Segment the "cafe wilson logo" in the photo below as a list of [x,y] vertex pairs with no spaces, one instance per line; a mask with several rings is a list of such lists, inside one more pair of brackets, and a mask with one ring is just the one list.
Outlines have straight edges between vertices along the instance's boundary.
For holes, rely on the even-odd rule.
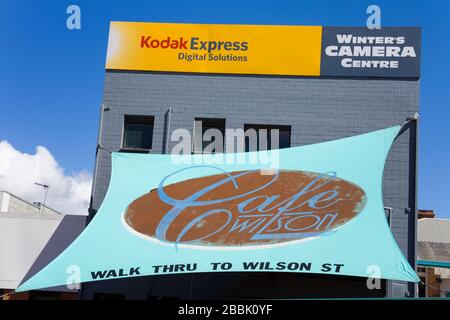
[[253,245],[266,245],[302,239],[330,232],[349,221],[364,209],[367,200],[364,191],[356,185],[337,177],[335,172],[321,173],[301,171],[279,170],[272,175],[262,175],[260,170],[226,172],[221,169],[212,167],[218,174],[185,180],[175,183],[166,185],[167,180],[181,174],[186,175],[188,170],[198,169],[198,165],[172,173],[162,180],[159,187],[134,200],[125,210],[124,219],[128,229],[132,229],[148,239],[170,244],[185,244],[199,246],[242,247]]

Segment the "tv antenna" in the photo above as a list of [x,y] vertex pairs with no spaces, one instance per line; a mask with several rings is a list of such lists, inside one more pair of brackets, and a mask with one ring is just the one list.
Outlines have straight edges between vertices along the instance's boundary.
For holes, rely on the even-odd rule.
[[46,201],[46,200],[49,188],[49,185],[45,184],[43,184],[35,182],[35,185],[37,185],[44,188],[45,190],[45,194],[44,199],[41,209],[42,213],[45,207]]

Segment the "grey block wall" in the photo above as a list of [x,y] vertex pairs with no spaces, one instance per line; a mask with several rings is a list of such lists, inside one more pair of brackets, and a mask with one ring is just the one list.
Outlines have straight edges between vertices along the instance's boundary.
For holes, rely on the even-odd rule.
[[[172,106],[171,131],[177,128],[185,128],[192,130],[195,117],[226,118],[226,128],[244,128],[244,123],[282,125],[291,125],[291,147],[332,140],[368,132],[400,124],[419,108],[419,81],[410,79],[368,79],[257,76],[188,74],[139,72],[106,71],[104,92],[104,105],[110,110],[103,113],[100,143],[106,150],[117,151],[121,148],[124,115],[153,115],[155,119],[152,152],[161,153],[163,149],[166,111]],[[394,208],[391,226],[394,236],[403,252],[411,262],[415,261],[414,233],[415,217],[415,173],[416,169],[415,130],[413,125],[397,139],[389,155],[384,174],[383,191],[385,206]],[[101,149],[98,154],[92,203],[92,209],[98,210],[108,188],[110,174],[110,154]],[[405,213],[409,207],[413,214]]]

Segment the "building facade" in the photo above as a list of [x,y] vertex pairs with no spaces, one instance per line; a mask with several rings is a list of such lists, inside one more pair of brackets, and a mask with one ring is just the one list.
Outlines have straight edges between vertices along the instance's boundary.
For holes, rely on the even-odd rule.
[[417,272],[420,277],[422,282],[419,286],[419,297],[450,297],[450,219],[440,219],[436,218],[432,210],[419,210],[418,233],[418,251]]
[[[94,216],[106,194],[111,173],[111,151],[168,153],[177,142],[170,139],[171,133],[178,128],[185,128],[194,133],[195,122],[202,120],[205,126],[220,129],[277,128],[288,138],[283,140],[283,147],[302,146],[352,136],[401,124],[411,115],[419,111],[419,77],[367,76],[318,76],[254,74],[237,74],[124,70],[106,69],[103,102],[100,113],[100,126],[90,216]],[[140,278],[88,284],[83,287],[83,297],[87,299],[113,293],[126,298],[178,297],[183,298],[195,297],[202,298],[200,291],[207,292],[209,297],[223,298],[230,297],[285,297],[289,298],[308,297],[386,296],[393,297],[415,296],[417,288],[412,284],[388,281],[381,290],[374,292],[367,289],[365,283],[366,279],[354,279],[350,277],[323,277],[299,275],[271,275],[255,274],[216,275],[184,275]],[[417,126],[413,122],[406,126],[393,145],[387,160],[383,180],[384,205],[389,208],[391,230],[399,246],[411,265],[415,268],[416,254]],[[132,137],[136,132],[140,132],[141,138]],[[161,289],[167,285],[172,286],[173,290]],[[216,284],[212,289],[211,280]]]

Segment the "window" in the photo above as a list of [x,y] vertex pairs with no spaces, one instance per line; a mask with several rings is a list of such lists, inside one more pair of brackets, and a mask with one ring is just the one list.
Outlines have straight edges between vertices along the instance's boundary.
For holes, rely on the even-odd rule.
[[423,273],[426,274],[426,269],[427,268],[423,267],[418,266],[417,268],[417,272],[419,273]]
[[123,138],[122,149],[134,151],[132,150],[140,151],[144,150],[149,151],[152,147],[153,130],[154,122],[154,116],[130,116],[126,115],[124,121],[124,129]]
[[291,143],[290,139],[291,131],[291,127],[289,126],[263,125],[251,124],[244,124],[245,138],[245,152],[251,151],[270,150],[272,149],[272,144],[271,137],[276,133],[271,130],[278,129],[279,131],[279,143],[278,148],[281,149],[285,148],[289,148]]
[[225,119],[203,118],[195,118],[194,127],[193,152],[196,153],[223,153],[225,140]]
[[424,277],[420,277],[421,282],[418,285],[418,296],[421,297],[426,297],[426,287],[425,282],[426,284],[426,278]]

